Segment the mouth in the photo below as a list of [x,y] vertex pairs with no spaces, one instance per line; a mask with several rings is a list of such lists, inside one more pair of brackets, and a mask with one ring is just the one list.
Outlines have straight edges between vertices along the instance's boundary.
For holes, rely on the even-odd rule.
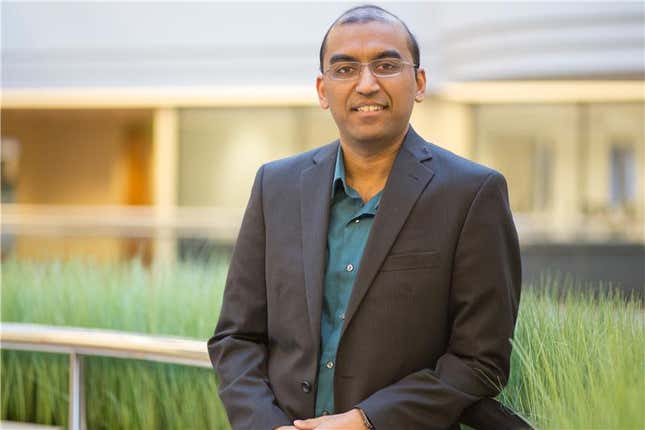
[[387,107],[386,105],[376,104],[364,104],[352,108],[351,110],[355,112],[376,112],[385,110]]

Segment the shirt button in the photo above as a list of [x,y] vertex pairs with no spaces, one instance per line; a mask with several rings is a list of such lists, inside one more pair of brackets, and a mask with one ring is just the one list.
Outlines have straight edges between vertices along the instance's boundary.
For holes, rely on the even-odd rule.
[[323,416],[326,415],[330,414],[329,413],[327,410],[323,410],[322,413]]
[[345,318],[345,314],[343,313],[342,312],[339,316],[340,320],[344,320]]
[[311,383],[308,381],[306,380],[301,383],[301,388],[303,392],[308,393],[311,391]]
[[354,266],[352,264],[348,264],[346,267],[346,271],[348,272],[352,272],[354,270]]
[[353,222],[358,223],[360,222],[360,219],[357,219]]
[[326,367],[329,369],[332,369],[334,366],[334,362],[330,360],[326,363]]

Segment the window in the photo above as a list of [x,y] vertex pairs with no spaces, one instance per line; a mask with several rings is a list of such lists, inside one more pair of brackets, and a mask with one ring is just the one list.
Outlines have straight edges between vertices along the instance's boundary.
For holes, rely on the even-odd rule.
[[628,208],[635,204],[637,180],[636,173],[636,158],[633,144],[618,140],[611,144],[609,161],[610,163],[610,196],[609,200],[612,207],[617,208]]

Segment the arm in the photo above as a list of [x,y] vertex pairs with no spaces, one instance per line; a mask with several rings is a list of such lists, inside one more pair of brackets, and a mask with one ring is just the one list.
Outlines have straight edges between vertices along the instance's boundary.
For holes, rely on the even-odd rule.
[[219,377],[219,394],[233,428],[254,430],[271,429],[284,425],[289,425],[291,421],[278,405],[268,380],[267,369],[267,319],[265,277],[265,231],[262,198],[262,183],[263,171],[261,167],[256,176],[233,254],[226,283],[221,313],[214,335],[208,342],[208,348],[211,361]]
[[447,351],[437,362],[435,369],[426,368],[411,374],[371,395],[357,406],[363,409],[377,430],[400,428],[446,429],[455,423],[464,409],[481,398],[496,396],[506,383],[509,375],[511,346],[509,341],[513,333],[519,301],[521,278],[521,266],[518,240],[508,202],[506,182],[499,173],[491,173],[482,183],[471,204],[462,227],[455,253],[449,304],[450,308],[451,330]]

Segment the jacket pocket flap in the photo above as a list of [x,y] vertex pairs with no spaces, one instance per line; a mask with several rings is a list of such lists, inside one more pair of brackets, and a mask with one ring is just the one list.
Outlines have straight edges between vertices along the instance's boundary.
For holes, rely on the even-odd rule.
[[438,266],[439,262],[440,254],[438,251],[430,251],[426,252],[422,252],[398,254],[389,255],[385,260],[381,268],[382,271],[390,271],[416,269],[430,268]]

